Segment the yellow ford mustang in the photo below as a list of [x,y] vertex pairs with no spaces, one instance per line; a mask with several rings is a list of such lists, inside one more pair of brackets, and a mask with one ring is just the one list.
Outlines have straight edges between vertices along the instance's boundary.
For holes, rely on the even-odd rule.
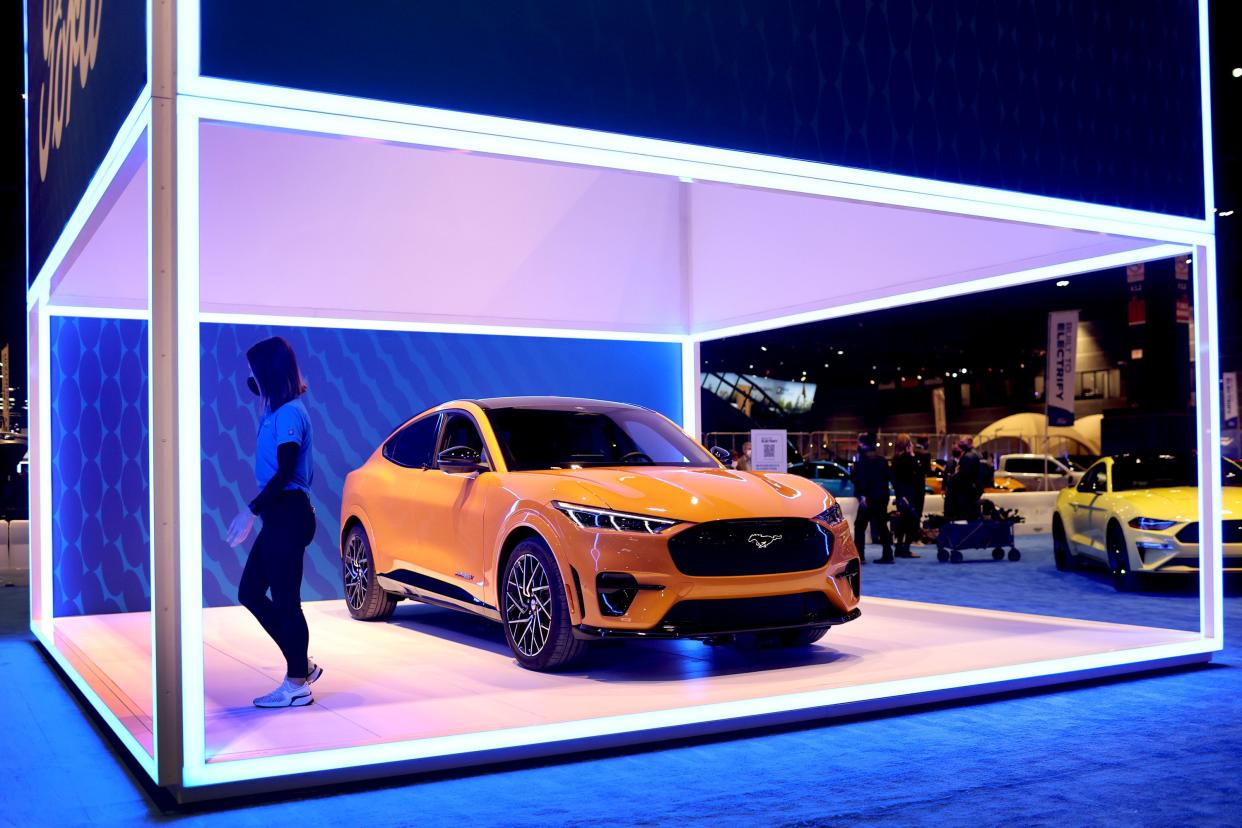
[[407,598],[467,611],[501,622],[519,664],[547,671],[570,663],[590,639],[612,637],[738,640],[781,646],[806,645],[818,640],[829,627],[858,617],[859,559],[839,504],[815,482],[788,475],[731,471],[665,417],[641,407],[585,399],[519,397],[445,403],[400,426],[345,483],[340,517],[345,599],[353,618],[378,621],[390,617],[398,600]]
[[[1079,556],[1104,563],[1112,573],[1115,586],[1122,591],[1136,588],[1141,573],[1195,572],[1199,566],[1199,544],[1197,464],[1191,457],[1168,454],[1125,454],[1100,460],[1085,472],[1078,485],[1060,490],[1052,526],[1056,567],[1064,572],[1076,568]],[[1224,565],[1227,570],[1242,570],[1242,468],[1226,458],[1222,466]]]

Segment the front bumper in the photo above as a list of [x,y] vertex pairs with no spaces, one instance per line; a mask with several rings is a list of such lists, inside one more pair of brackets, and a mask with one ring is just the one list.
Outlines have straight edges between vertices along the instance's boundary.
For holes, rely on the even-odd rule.
[[[731,576],[685,575],[674,563],[668,547],[669,535],[597,532],[575,528],[562,536],[563,546],[558,557],[570,566],[565,583],[571,598],[571,617],[580,637],[691,638],[760,631],[832,626],[855,619],[860,589],[860,569],[848,522],[826,528],[832,535],[832,548],[826,564],[806,571]],[[632,577],[637,587],[621,614],[607,611],[612,605],[606,586],[619,574]],[[770,614],[768,603],[807,594],[817,595],[813,611]],[[686,610],[694,605],[710,606],[714,611],[689,617]]]
[[[1188,527],[1198,529],[1194,524],[1178,524],[1166,530],[1157,531],[1126,528],[1126,537],[1132,571],[1144,573],[1193,573],[1199,570],[1200,547],[1197,530],[1192,534],[1187,532]],[[1242,572],[1242,542],[1227,542],[1222,544],[1223,567],[1226,572]]]
[[587,625],[579,625],[573,629],[573,637],[585,639],[702,639],[733,635],[761,633],[775,633],[805,629],[821,629],[846,623],[860,617],[862,611],[857,607],[839,616],[822,618],[802,623],[773,626],[746,626],[743,621],[739,627],[713,625],[713,628],[679,625],[675,623],[662,624],[653,629],[647,630],[604,628]]

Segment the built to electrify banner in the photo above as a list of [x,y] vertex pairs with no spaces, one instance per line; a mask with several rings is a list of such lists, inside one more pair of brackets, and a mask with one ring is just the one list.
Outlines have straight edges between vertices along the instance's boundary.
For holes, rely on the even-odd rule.
[[1079,310],[1054,311],[1049,314],[1047,360],[1045,386],[1048,426],[1069,426],[1074,424],[1074,403],[1076,386],[1075,367],[1077,334]]

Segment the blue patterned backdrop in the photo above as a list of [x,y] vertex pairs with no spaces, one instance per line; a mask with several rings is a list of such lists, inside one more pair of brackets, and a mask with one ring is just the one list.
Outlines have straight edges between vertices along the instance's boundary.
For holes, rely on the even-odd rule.
[[306,560],[303,596],[307,601],[341,596],[338,548],[340,494],[346,474],[361,464],[396,425],[428,407],[456,398],[533,394],[554,394],[612,399],[646,405],[679,422],[681,414],[680,345],[663,343],[209,324],[201,328],[202,407],[203,585],[206,606],[236,604],[236,590],[248,547],[230,548],[222,539],[233,516],[257,493],[253,469],[254,441],[258,418],[256,399],[243,385],[248,374],[244,354],[252,343],[272,335],[284,336],[294,348],[310,390],[305,398],[314,430],[315,476],[311,497],[318,516],[317,533]]
[[52,543],[55,616],[148,610],[150,605],[150,559],[147,349],[147,326],[144,321],[54,317],[50,320],[52,489]]

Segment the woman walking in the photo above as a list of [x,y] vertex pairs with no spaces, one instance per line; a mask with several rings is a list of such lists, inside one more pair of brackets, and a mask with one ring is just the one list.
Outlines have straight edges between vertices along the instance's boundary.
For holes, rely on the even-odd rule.
[[308,495],[313,478],[312,437],[309,417],[300,396],[307,391],[292,348],[282,337],[272,337],[251,346],[246,355],[251,372],[245,384],[261,401],[261,416],[257,438],[255,468],[259,493],[231,523],[227,540],[232,547],[242,544],[250,534],[257,517],[263,523],[250,551],[241,578],[238,597],[280,649],[286,661],[287,676],[275,690],[253,700],[257,707],[292,707],[308,705],[314,700],[310,685],[321,676],[323,671],[307,655],[309,634],[300,599],[304,552],[315,533],[315,514]]

